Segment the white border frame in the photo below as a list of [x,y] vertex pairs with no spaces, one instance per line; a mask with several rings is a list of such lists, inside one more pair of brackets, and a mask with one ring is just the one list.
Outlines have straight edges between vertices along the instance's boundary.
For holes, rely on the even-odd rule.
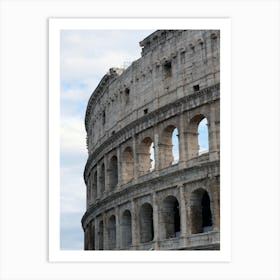
[[[166,19],[158,18],[119,18],[110,19],[106,18],[84,19],[52,19],[49,19],[49,103],[51,110],[49,110],[49,260],[56,262],[86,262],[90,261],[95,262],[142,262],[185,262],[229,262],[231,259],[231,194],[231,125],[231,74],[231,22],[229,18],[170,18]],[[221,194],[221,233],[220,237],[221,247],[220,251],[103,251],[68,251],[60,250],[60,177],[59,144],[60,106],[59,102],[60,92],[60,30],[98,30],[97,26],[102,26],[102,29],[143,29],[219,29],[221,32],[221,77],[220,81],[221,103]]]

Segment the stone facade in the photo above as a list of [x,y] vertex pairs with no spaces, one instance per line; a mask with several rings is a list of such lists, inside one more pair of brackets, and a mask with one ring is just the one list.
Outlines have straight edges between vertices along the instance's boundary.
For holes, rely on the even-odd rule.
[[[141,42],[142,52],[141,58],[134,62],[126,69],[111,68],[102,79],[89,100],[85,120],[89,156],[85,168],[84,177],[87,188],[87,210],[82,219],[82,224],[85,235],[85,250],[216,250],[220,248],[220,89],[220,32],[216,30],[158,30],[150,35]],[[207,119],[209,148],[206,152],[199,154],[198,127],[203,119]],[[174,161],[172,138],[176,128],[178,132],[179,148],[179,161]]]

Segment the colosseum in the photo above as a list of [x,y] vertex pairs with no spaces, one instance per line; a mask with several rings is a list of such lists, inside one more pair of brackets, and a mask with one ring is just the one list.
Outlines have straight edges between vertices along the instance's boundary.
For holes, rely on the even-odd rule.
[[[84,178],[87,189],[87,208],[82,220],[85,250],[220,250],[220,34],[219,30],[157,30],[140,42],[141,57],[125,69],[111,68],[101,80],[89,99],[85,117],[87,136],[88,159],[85,167]],[[206,124],[208,149],[200,151],[199,127],[203,120]],[[174,139],[177,140],[178,156],[174,154]]]

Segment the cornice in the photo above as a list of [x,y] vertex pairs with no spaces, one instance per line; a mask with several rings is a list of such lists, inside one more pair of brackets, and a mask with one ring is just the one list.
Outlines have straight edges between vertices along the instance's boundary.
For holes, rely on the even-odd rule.
[[[124,188],[120,190],[110,194],[106,197],[93,205],[89,209],[88,208],[81,221],[83,225],[88,217],[94,212],[98,209],[101,211],[103,206],[106,205],[108,206],[110,202],[114,202],[120,198],[129,197],[128,201],[132,197],[134,198],[139,197],[140,193],[142,193],[144,188],[148,186],[155,185],[159,185],[161,186],[164,181],[165,184],[171,180],[176,186],[176,182],[173,178],[177,178],[177,181],[181,181],[185,184],[196,182],[203,180],[206,178],[208,178],[207,175],[215,176],[219,176],[219,171],[220,163],[219,159],[214,161],[208,161],[203,163],[199,163],[193,166],[174,170],[170,172],[163,175],[159,173],[158,176],[145,180],[139,183],[133,184],[134,185],[129,184]],[[201,174],[199,177],[193,177],[194,172],[196,174]],[[201,170],[204,171],[202,175]],[[120,201],[122,205],[124,203]],[[162,190],[162,188],[159,189]],[[155,190],[157,192],[159,191]]]

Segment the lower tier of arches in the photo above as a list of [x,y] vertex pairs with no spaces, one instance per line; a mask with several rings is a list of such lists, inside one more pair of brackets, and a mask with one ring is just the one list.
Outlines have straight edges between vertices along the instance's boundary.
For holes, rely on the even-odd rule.
[[219,168],[209,168],[208,164],[203,167],[199,167],[192,171],[186,170],[181,174],[197,174],[194,180],[182,180],[184,176],[179,176],[178,173],[169,175],[164,182],[148,182],[141,188],[135,187],[135,192],[129,193],[124,191],[119,197],[116,195],[102,202],[85,215],[82,222],[85,233],[85,250],[178,250],[183,249],[196,250],[219,250],[220,219],[220,195]]

